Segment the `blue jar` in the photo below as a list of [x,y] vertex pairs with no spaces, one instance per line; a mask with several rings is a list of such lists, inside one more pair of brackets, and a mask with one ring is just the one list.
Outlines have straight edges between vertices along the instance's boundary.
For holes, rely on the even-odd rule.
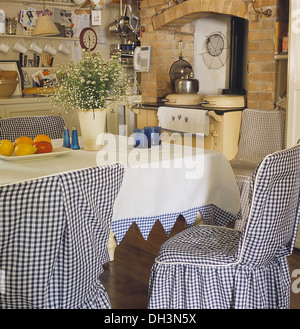
[[72,147],[71,146],[70,141],[70,136],[69,131],[67,127],[64,127],[63,140],[63,147],[68,148]]
[[144,129],[134,129],[134,147],[137,148],[148,148],[148,141],[146,136],[144,132]]
[[74,127],[72,127],[72,143],[71,147],[73,150],[80,149],[78,140],[78,136],[77,129]]

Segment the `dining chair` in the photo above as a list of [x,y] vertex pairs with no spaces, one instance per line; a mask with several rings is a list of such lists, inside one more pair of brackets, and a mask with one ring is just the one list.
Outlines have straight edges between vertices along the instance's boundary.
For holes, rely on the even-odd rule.
[[33,139],[39,134],[43,134],[48,135],[51,139],[55,139],[62,138],[65,125],[64,119],[60,116],[33,116],[15,117],[5,118],[0,120],[0,140],[7,139],[13,142],[19,137],[23,136],[27,136]]
[[300,218],[300,144],[291,148],[276,152],[265,157],[255,171],[251,185],[252,201],[248,221],[242,231],[226,227],[207,225],[192,226],[172,237],[162,245],[152,268],[149,283],[149,308],[195,308],[214,309],[289,308],[290,304],[290,277],[287,256],[292,253]]
[[285,127],[286,115],[285,111],[277,109],[270,110],[262,109],[245,109],[242,114],[242,118],[238,150],[235,158],[230,161],[240,192],[241,202],[241,220],[237,221],[235,228],[242,230],[249,213],[250,207],[248,195],[249,195],[250,184],[253,172],[257,166],[262,160],[267,155],[285,148]]
[[103,270],[103,264],[109,261],[107,245],[112,217],[114,201],[119,191],[124,176],[124,168],[121,164],[115,163],[109,165],[68,172],[19,183],[0,186],[0,309],[103,309],[111,308],[110,299],[99,277]]

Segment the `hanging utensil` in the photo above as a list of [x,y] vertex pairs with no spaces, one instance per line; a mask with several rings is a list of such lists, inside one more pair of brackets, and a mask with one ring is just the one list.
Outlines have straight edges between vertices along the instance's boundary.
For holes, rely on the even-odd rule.
[[127,7],[129,10],[130,15],[129,20],[129,27],[131,30],[135,30],[139,29],[139,19],[138,17],[134,15],[131,5],[127,5]]
[[119,22],[116,20],[113,21],[113,22],[108,25],[108,29],[111,34],[115,36],[119,36],[120,32]]
[[175,81],[176,79],[180,79],[181,77],[186,75],[190,75],[193,70],[192,66],[187,61],[183,60],[182,55],[182,41],[179,41],[180,53],[179,59],[172,64],[170,68],[169,74],[170,80],[173,88],[174,90],[175,85]]
[[114,36],[118,37],[119,39],[120,35],[120,31],[119,22],[116,18],[116,8],[115,6],[114,13],[114,18],[113,22],[108,25],[108,29],[110,33]]
[[123,33],[125,34],[127,31],[128,33],[129,22],[130,20],[128,16],[127,15],[127,5],[125,5],[124,10],[123,16],[120,17],[119,22],[119,27],[121,35]]

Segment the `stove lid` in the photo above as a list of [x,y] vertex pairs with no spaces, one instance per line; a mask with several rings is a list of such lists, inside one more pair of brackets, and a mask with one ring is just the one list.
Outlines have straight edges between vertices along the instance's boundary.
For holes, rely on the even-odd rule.
[[201,104],[201,106],[207,108],[220,108],[218,109],[227,108],[245,108],[245,102],[246,100],[244,95],[207,95],[202,99]]
[[166,104],[169,105],[177,105],[175,106],[184,105],[199,105],[201,102],[205,95],[203,94],[168,94],[165,99]]

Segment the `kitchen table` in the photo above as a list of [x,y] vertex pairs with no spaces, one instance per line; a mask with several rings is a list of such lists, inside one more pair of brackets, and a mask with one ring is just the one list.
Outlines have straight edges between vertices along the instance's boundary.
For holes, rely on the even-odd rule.
[[[166,143],[147,149],[138,149],[133,147],[133,138],[129,137],[106,134],[103,139],[104,147],[98,152],[79,150],[72,150],[61,156],[33,161],[1,161],[0,176],[0,185],[10,184],[65,172],[117,162],[123,163],[125,170],[123,182],[114,204],[111,229],[118,245],[133,222],[137,224],[144,238],[146,239],[156,221],[160,221],[168,235],[179,215],[184,217],[188,225],[193,224],[199,210],[205,220],[218,225],[224,225],[228,223],[222,221],[223,213],[230,214],[233,220],[238,218],[240,207],[239,193],[231,167],[226,158],[219,152]],[[61,140],[54,140],[53,146],[61,146]],[[113,251],[110,258],[113,259]],[[113,245],[112,238],[110,245]]]
[[[179,215],[183,215],[188,225],[192,225],[199,210],[206,221],[211,220],[218,225],[225,225],[222,214],[230,214],[232,220],[238,218],[240,206],[239,193],[231,167],[226,158],[219,152],[166,143],[147,149],[138,149],[133,147],[133,138],[106,134],[103,139],[104,147],[98,152],[79,150],[61,149],[62,140],[53,140],[54,154],[36,155],[0,159],[0,301],[5,299],[5,307],[18,308],[75,308],[110,307],[109,300],[100,281],[96,279],[102,271],[102,264],[109,260],[106,247],[108,240],[104,233],[112,232],[110,241],[120,242],[133,222],[137,224],[143,236],[147,238],[155,222],[159,219],[168,235]],[[26,294],[30,293],[31,303],[25,297],[18,302],[9,299],[5,283],[16,285],[18,289],[27,289]],[[118,172],[105,174],[107,168]],[[16,259],[21,267],[13,267]],[[109,257],[113,259],[113,250]]]

